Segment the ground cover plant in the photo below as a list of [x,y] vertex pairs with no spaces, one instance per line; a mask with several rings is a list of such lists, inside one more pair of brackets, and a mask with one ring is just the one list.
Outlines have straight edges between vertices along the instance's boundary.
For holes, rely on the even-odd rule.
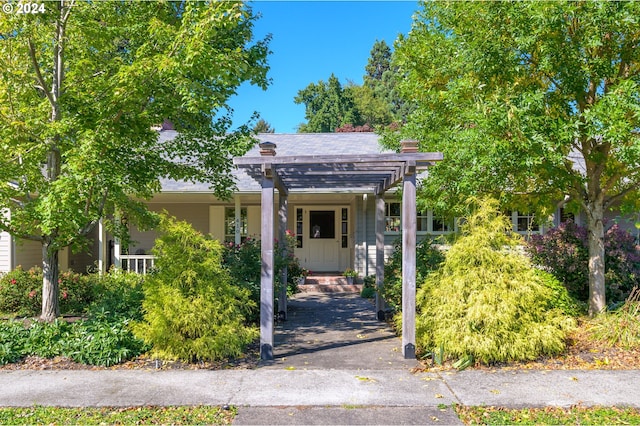
[[[50,359],[61,357],[83,364],[103,366],[110,366],[124,362],[145,352],[148,348],[142,341],[133,335],[129,326],[132,319],[141,318],[141,307],[142,279],[140,275],[113,270],[110,274],[83,276],[80,281],[91,282],[92,301],[85,306],[81,317],[60,318],[50,323],[36,321],[29,317],[0,321],[0,364],[13,363],[31,357]],[[23,277],[29,276],[30,272],[20,271],[17,275]],[[29,304],[29,296],[21,295]],[[78,274],[69,274],[71,278]]]
[[568,332],[574,327],[575,321],[556,304],[558,292],[565,290],[556,284],[552,289],[547,284],[553,278],[534,268],[527,257],[516,248],[522,242],[519,235],[511,233],[511,223],[499,212],[497,200],[479,200],[475,212],[468,217],[462,226],[460,235],[445,254],[445,259],[440,268],[427,276],[417,293],[416,342],[422,351],[451,357],[468,366],[475,360],[486,363],[536,359],[542,355],[560,354],[564,351]]

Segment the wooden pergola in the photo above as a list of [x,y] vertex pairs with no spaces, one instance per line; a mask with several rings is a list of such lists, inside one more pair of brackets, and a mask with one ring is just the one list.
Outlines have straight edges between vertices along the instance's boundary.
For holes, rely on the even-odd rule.
[[[419,153],[417,140],[404,140],[401,153],[356,155],[334,155],[276,156],[276,144],[271,142],[260,143],[260,157],[234,157],[234,164],[244,169],[261,184],[261,260],[260,348],[261,360],[273,360],[274,321],[274,189],[279,191],[279,206],[278,211],[280,238],[283,239],[287,226],[288,196],[290,192],[302,191],[371,193],[375,195],[376,271],[376,284],[378,288],[382,287],[384,275],[384,245],[385,213],[384,192],[402,182],[402,289],[403,322],[402,327],[402,344],[404,358],[415,358],[415,306],[416,284],[416,173],[443,159],[442,153]],[[278,310],[286,312],[286,287],[279,298]],[[384,310],[384,301],[377,295],[375,308],[379,313]]]

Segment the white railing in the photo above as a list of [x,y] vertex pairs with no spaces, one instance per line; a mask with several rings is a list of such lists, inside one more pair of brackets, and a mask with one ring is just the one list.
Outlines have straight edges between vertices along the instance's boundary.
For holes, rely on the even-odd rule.
[[122,254],[124,255],[120,255],[121,265],[121,269],[125,271],[129,271],[134,272],[141,274],[146,274],[154,267],[155,257],[154,255],[146,255],[142,254],[130,255],[126,255]]

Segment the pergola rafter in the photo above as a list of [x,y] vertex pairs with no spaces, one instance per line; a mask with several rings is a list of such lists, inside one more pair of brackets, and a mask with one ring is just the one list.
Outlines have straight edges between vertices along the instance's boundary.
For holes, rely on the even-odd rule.
[[[442,153],[417,153],[417,141],[402,141],[402,153],[350,155],[340,155],[276,156],[276,144],[269,142],[260,143],[260,157],[234,157],[234,163],[237,167],[246,169],[247,173],[262,185],[261,208],[261,241],[262,253],[260,326],[261,334],[261,357],[264,361],[273,359],[273,335],[274,313],[273,299],[274,279],[274,188],[280,192],[280,204],[278,213],[281,235],[286,227],[287,196],[291,193],[339,193],[350,192],[366,194],[370,193],[376,195],[376,284],[380,287],[383,281],[384,225],[384,201],[382,197],[387,190],[403,181],[403,353],[406,358],[415,358],[415,321],[416,257],[415,253],[416,237],[416,174],[443,159]],[[384,302],[378,297],[375,305],[379,313],[384,310]],[[278,309],[286,311],[286,300],[280,300]]]

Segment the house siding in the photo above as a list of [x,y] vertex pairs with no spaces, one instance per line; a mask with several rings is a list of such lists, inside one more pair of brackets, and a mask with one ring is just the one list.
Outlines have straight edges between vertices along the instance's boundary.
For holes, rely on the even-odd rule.
[[4,273],[9,272],[12,268],[12,246],[13,242],[11,235],[6,232],[0,232],[0,273]]
[[26,240],[22,240],[15,243],[14,260],[14,266],[22,266],[23,270],[27,270],[35,266],[42,267],[42,244],[36,241]]
[[[172,216],[181,221],[185,221],[191,224],[194,229],[204,234],[209,233],[209,205],[202,203],[150,203],[149,208],[151,211],[158,212],[165,210]],[[134,254],[150,254],[158,234],[156,231],[139,231],[136,227],[131,227],[130,236],[132,242],[129,248],[129,253]]]

